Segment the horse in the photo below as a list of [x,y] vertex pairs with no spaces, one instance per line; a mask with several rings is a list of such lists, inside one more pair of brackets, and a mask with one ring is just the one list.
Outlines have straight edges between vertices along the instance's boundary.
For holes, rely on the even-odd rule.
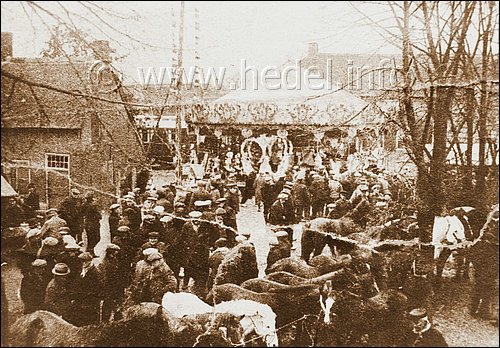
[[328,234],[346,236],[352,233],[358,232],[361,228],[349,217],[342,217],[338,219],[332,219],[319,217],[312,220],[302,226],[303,229],[301,235],[301,258],[307,262],[308,262],[311,255],[316,256],[320,254],[326,245],[328,245],[332,251],[336,248],[336,240],[329,238]]
[[[159,306],[163,309],[169,327],[170,339],[167,346],[189,347],[194,346],[229,346],[240,345],[242,342],[242,337],[243,329],[239,322],[239,318],[229,313],[202,313],[183,316],[181,319],[177,317],[161,305],[152,302],[143,304],[154,308]],[[124,318],[129,318],[131,307],[124,312]]]
[[367,227],[366,230],[361,230],[360,226],[353,221],[350,217],[342,217],[339,219],[317,218],[312,220],[307,224],[303,226],[303,230],[301,238],[301,258],[308,263],[312,252],[314,257],[320,255],[324,248],[328,245],[333,255],[335,250],[341,254],[350,253],[356,246],[356,244],[342,239],[335,239],[336,236],[353,238],[355,236],[364,236],[374,240],[389,239],[410,239],[416,236],[415,222],[413,217],[408,216],[400,219],[391,220],[381,225]]
[[169,346],[173,340],[169,328],[169,321],[166,313],[159,304],[143,303],[129,308],[126,316],[121,320],[103,324],[78,327],[74,326],[52,312],[39,310],[21,317],[10,327],[10,346],[50,346],[54,347],[59,346],[63,347],[102,346],[114,347],[125,346],[135,347],[140,346]]
[[322,311],[322,318],[315,342],[333,346],[356,346],[400,346],[409,323],[404,320],[407,307],[407,297],[399,291],[390,290],[382,292],[373,297],[366,299],[347,290],[342,290],[329,281],[322,286],[320,299]]
[[291,257],[282,259],[278,261],[269,268],[269,273],[279,272],[282,271],[289,272],[303,278],[314,278],[327,273],[335,271],[347,265],[350,261],[350,257],[348,256],[335,257],[323,255],[319,255],[310,260],[309,264],[304,260]]
[[266,346],[271,347],[278,346],[278,337],[276,333],[276,315],[269,306],[254,301],[246,300],[242,300],[223,302],[217,304],[213,307],[204,302],[195,295],[190,293],[175,293],[167,292],[164,296],[162,302],[163,307],[178,318],[183,318],[190,315],[199,315],[212,313],[217,314],[228,313],[240,318],[239,322],[243,329],[242,336],[245,340],[253,334],[264,338]]

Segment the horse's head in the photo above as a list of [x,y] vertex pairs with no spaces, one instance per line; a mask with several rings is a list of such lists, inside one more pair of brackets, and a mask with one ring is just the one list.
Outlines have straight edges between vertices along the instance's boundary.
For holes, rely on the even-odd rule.
[[243,336],[246,341],[254,334],[263,338],[267,347],[273,347],[278,346],[278,337],[276,331],[276,315],[269,305],[259,303],[249,300],[237,300],[233,301],[222,302],[214,307],[217,312],[223,312],[232,313],[240,317],[240,323],[243,329]]
[[239,317],[229,313],[214,313],[207,327],[206,332],[199,336],[198,336],[194,346],[228,346],[243,345],[244,329],[240,323],[240,319]]
[[278,347],[278,338],[275,325],[276,320],[276,316],[271,309],[271,314],[266,311],[258,310],[252,315],[244,315],[240,322],[243,327],[245,331],[245,336],[250,334],[253,332],[262,337],[263,337],[267,347]]

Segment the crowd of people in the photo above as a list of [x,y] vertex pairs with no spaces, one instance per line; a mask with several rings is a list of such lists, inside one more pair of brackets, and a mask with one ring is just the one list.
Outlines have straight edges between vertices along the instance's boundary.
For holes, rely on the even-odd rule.
[[[70,196],[63,200],[59,207],[48,209],[42,219],[33,187],[22,203],[12,198],[2,220],[2,227],[15,227],[26,221],[29,226],[25,245],[18,251],[22,256],[19,263],[23,276],[20,292],[26,314],[41,309],[49,310],[77,326],[87,325],[109,320],[119,316],[122,309],[143,302],[160,302],[166,292],[189,291],[204,299],[213,284],[217,268],[228,253],[239,245],[249,243],[248,236],[238,233],[237,216],[241,208],[253,199],[259,211],[263,212],[266,222],[279,227],[276,234],[278,242],[271,250],[268,260],[270,264],[289,256],[292,246],[290,225],[320,217],[335,219],[349,217],[363,228],[380,225],[390,220],[414,213],[412,184],[396,174],[392,175],[373,167],[360,171],[330,171],[324,166],[293,166],[281,178],[268,171],[244,173],[241,167],[222,166],[218,172],[207,171],[203,179],[196,180],[192,178],[179,185],[171,184],[155,187],[151,184],[144,190],[137,188],[126,192],[109,207],[109,221],[110,243],[104,246],[104,255],[95,255],[94,250],[100,239],[101,208],[96,205],[93,192],[87,192],[83,198],[77,188],[71,189]],[[84,231],[87,237],[84,244],[82,235]]]

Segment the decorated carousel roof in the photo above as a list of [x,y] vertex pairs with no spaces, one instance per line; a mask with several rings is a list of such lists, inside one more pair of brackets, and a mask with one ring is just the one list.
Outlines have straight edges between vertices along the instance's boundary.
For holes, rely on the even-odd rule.
[[[186,116],[187,122],[195,124],[234,125],[260,126],[265,125],[303,126],[342,127],[363,126],[380,122],[381,115],[373,110],[364,100],[344,89],[315,89],[303,84],[299,88],[283,87],[272,90],[263,86],[255,89],[247,85],[248,88],[235,90],[208,104],[198,104],[191,107]],[[312,85],[319,86],[322,80],[315,80]]]

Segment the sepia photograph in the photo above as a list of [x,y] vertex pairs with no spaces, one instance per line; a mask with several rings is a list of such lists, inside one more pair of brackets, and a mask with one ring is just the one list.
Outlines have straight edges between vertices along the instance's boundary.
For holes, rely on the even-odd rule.
[[499,347],[499,4],[494,1],[1,1],[1,347]]

